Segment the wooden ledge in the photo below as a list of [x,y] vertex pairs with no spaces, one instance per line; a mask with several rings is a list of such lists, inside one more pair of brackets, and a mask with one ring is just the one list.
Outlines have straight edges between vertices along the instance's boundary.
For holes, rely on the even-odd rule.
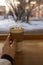
[[24,34],[24,38],[25,40],[32,39],[43,39],[43,34]]
[[[24,40],[33,39],[43,39],[43,34],[24,34]],[[0,34],[0,40],[5,40],[7,38],[8,34]]]
[[0,40],[5,40],[7,38],[8,34],[0,34]]

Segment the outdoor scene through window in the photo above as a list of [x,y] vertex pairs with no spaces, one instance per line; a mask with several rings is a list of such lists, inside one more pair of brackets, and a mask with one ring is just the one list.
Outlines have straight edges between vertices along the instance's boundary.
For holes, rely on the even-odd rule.
[[[43,34],[43,31],[42,30],[43,30],[43,0],[0,0],[0,31],[4,31],[3,33],[8,33],[9,32],[10,27],[21,26],[24,28],[26,34],[28,33],[31,34],[31,33],[33,34],[34,33],[36,34],[36,33],[40,33]],[[33,30],[35,30],[34,32]],[[31,32],[32,30],[33,32]],[[29,31],[29,32],[26,31]],[[41,31],[40,31],[41,30]],[[38,31],[39,31],[39,32]],[[1,32],[2,33],[2,32]]]

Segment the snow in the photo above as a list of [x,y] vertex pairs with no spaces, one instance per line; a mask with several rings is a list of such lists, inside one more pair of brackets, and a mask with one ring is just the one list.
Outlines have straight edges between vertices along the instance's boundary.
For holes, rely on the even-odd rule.
[[22,26],[24,29],[24,31],[30,31],[39,30],[43,30],[43,21],[30,21],[30,23],[22,22],[21,21],[17,22],[16,22],[12,19],[2,19],[4,20],[0,20],[0,32],[3,31],[9,33],[10,28],[13,27],[18,26]]

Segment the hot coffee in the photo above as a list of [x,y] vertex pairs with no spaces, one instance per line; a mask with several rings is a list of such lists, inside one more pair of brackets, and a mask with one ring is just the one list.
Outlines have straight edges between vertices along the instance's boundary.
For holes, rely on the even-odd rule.
[[10,29],[10,33],[11,39],[12,42],[15,38],[17,42],[16,47],[17,45],[17,49],[18,51],[18,47],[20,51],[21,44],[19,44],[23,41],[24,35],[24,29],[21,27],[14,27]]

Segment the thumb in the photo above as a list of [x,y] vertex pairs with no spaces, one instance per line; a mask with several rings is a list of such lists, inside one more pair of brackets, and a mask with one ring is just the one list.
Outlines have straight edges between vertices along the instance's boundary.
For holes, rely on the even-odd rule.
[[12,44],[12,48],[15,48],[16,46],[16,39],[15,39]]
[[5,42],[5,46],[11,45],[10,44],[10,36],[9,34]]

